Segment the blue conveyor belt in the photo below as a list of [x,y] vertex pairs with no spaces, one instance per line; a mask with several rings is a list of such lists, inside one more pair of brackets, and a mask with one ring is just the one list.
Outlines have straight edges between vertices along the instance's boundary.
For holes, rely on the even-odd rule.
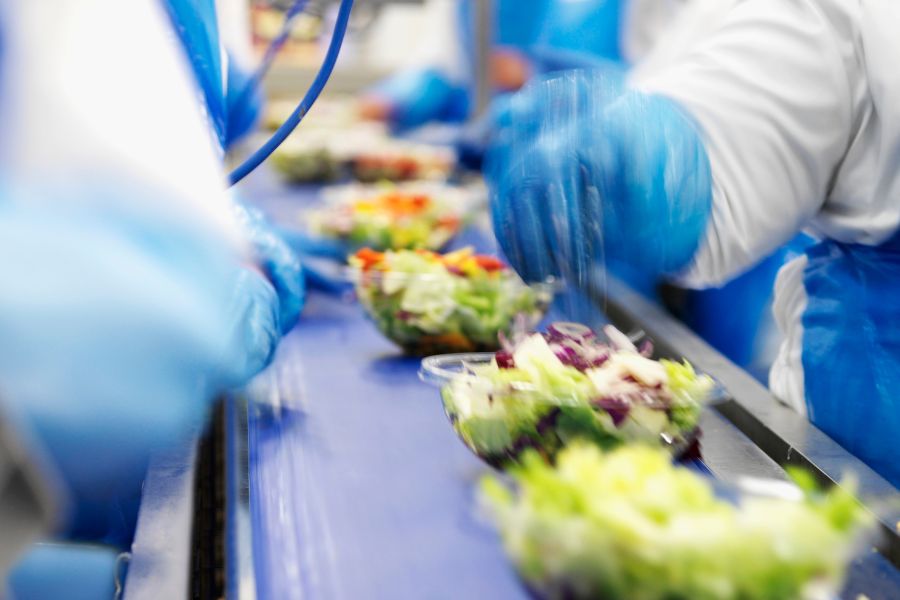
[[[368,322],[356,302],[313,292],[298,326],[284,341],[267,378],[263,378],[265,402],[251,405],[249,417],[250,489],[256,583],[259,600],[300,598],[357,599],[526,598],[493,531],[476,515],[475,482],[488,469],[461,444],[445,418],[437,390],[417,381],[418,359],[405,358]],[[312,188],[272,188],[270,180],[256,179],[252,198],[280,225],[289,225],[316,191]],[[459,240],[488,250],[485,236],[472,231]]]
[[[361,308],[350,299],[313,292],[298,326],[283,342],[273,365],[257,382],[249,409],[249,475],[253,560],[258,599],[392,599],[528,598],[493,531],[476,512],[475,487],[480,476],[490,471],[459,442],[443,413],[438,392],[417,380],[418,360],[404,357],[365,319]],[[316,194],[313,188],[287,188],[274,183],[266,173],[255,173],[244,189],[277,224],[289,227]],[[873,600],[894,598],[900,583],[898,573],[879,554],[865,554],[852,568],[844,598],[855,598],[862,591]],[[722,435],[733,428],[716,415],[708,415],[717,426],[710,449],[722,466],[732,454],[744,452],[757,461],[765,457],[738,432]],[[459,242],[472,244],[488,252],[486,235],[471,231]],[[696,463],[698,470],[709,472],[703,464]]]
[[250,466],[255,566],[258,595],[260,599],[321,598],[525,598],[493,532],[478,519],[474,510],[474,483],[486,469],[456,438],[443,413],[437,391],[417,381],[418,360],[401,357],[363,317],[359,307],[314,294],[298,327],[283,343],[272,379],[283,387],[280,408],[257,406],[250,411]]

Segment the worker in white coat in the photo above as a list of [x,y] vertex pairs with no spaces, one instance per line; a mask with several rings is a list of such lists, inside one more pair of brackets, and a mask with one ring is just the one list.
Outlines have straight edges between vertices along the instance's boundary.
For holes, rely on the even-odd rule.
[[900,7],[890,0],[745,0],[730,12],[721,27],[675,64],[625,83],[587,70],[564,74],[535,83],[517,102],[508,137],[492,154],[491,184],[496,233],[512,261],[531,280],[562,270],[586,281],[600,254],[699,288],[727,280],[805,228],[819,241],[781,271],[776,286],[775,314],[786,336],[770,378],[771,391],[895,484],[900,483],[900,467],[892,447],[900,432],[900,234],[900,81],[895,64],[900,52]]
[[[202,428],[211,402],[221,391],[243,383],[268,363],[283,330],[295,319],[302,294],[293,294],[289,311],[279,299],[278,277],[299,276],[299,264],[285,257],[274,276],[272,248],[244,214],[237,215],[227,188],[218,140],[211,132],[192,71],[162,5],[154,0],[80,0],[68,2],[23,2],[0,0],[0,247],[0,514],[0,596],[4,573],[26,544],[40,536],[103,542],[125,550],[133,530],[134,508],[151,453],[187,441]],[[31,577],[14,579],[14,586],[51,581],[61,564],[28,565]],[[36,597],[80,597],[74,590]],[[25,511],[22,498],[44,498]]]

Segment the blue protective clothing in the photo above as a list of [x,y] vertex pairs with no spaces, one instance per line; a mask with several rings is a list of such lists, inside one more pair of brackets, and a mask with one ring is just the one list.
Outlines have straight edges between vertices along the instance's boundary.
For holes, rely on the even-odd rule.
[[804,276],[807,304],[802,316],[804,330],[802,356],[807,414],[813,423],[895,485],[900,487],[900,465],[896,458],[896,440],[900,430],[900,399],[896,393],[900,384],[900,330],[898,326],[897,309],[900,298],[897,283],[900,279],[900,231],[879,246],[840,243],[832,240],[823,241],[807,249]]
[[545,25],[536,39],[535,46],[587,54],[615,61],[621,60],[620,35],[623,2],[619,0],[573,0],[561,1],[549,1],[544,18]]
[[[496,46],[520,50],[538,73],[586,65],[592,58],[616,63],[622,58],[619,48],[620,0],[526,0],[500,0],[496,5],[494,41]],[[398,130],[404,130],[432,121],[461,122],[469,115],[470,77],[454,78],[442,68],[430,67],[401,73],[377,85],[371,92],[392,106],[388,122]],[[463,71],[468,72],[474,46],[472,27],[472,0],[459,2],[458,34],[463,51],[459,53],[466,61]]]
[[[220,38],[216,13],[215,0],[164,0],[174,28],[178,35],[194,73],[213,130],[222,148],[227,149],[252,130],[262,111],[263,98],[259,90],[247,88],[257,84],[250,74],[244,72],[223,48],[224,44]],[[223,59],[226,63],[223,70]]]
[[465,119],[469,109],[468,89],[463,85],[453,82],[438,69],[426,68],[400,73],[381,82],[369,90],[369,94],[386,103],[390,109],[386,121],[397,131],[413,128],[435,120],[450,122],[459,122]]
[[239,220],[255,249],[260,264],[277,293],[279,333],[284,334],[291,330],[298,320],[305,300],[305,292],[304,271],[298,256],[282,237],[266,220],[259,210],[240,205],[235,208]]
[[115,597],[116,589],[115,583],[118,553],[113,549],[101,546],[52,544],[37,544],[26,554],[10,573],[8,580],[12,600],[49,600],[54,599],[79,600],[110,600]]
[[563,276],[580,285],[590,285],[597,265],[626,265],[649,282],[664,274],[675,273],[688,264],[705,230],[712,194],[708,159],[697,130],[689,118],[669,100],[623,88],[621,75],[602,71],[575,71],[535,81],[516,99],[507,118],[511,124],[491,150],[486,171],[491,194],[494,230],[507,257],[524,278],[535,282],[550,276]]
[[[280,334],[276,292],[261,273],[237,266],[230,250],[200,230],[172,220],[65,209],[65,203],[52,203],[56,209],[0,204],[0,270],[11,283],[0,296],[0,399],[27,439],[44,454],[49,473],[60,481],[69,501],[63,532],[84,539],[105,539],[118,544],[129,539],[135,504],[150,452],[181,440],[201,428],[211,397],[226,386],[242,383],[269,363]],[[92,195],[123,193],[120,189],[94,189]],[[130,189],[132,197],[146,192]],[[31,198],[42,192],[30,189]]]

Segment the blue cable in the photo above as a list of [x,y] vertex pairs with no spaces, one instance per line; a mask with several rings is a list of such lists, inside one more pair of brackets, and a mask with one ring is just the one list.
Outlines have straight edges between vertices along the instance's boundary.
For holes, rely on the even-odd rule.
[[233,185],[239,182],[269,157],[272,153],[293,131],[301,121],[315,102],[329,80],[340,51],[349,21],[353,0],[341,0],[334,31],[323,63],[315,79],[301,102],[291,115],[278,129],[265,144],[229,174],[229,185]]

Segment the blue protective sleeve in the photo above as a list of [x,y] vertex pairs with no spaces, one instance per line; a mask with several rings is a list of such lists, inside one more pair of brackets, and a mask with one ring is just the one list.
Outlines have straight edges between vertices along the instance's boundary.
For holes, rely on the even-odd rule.
[[619,34],[622,17],[622,2],[618,0],[581,0],[576,2],[560,0],[550,1],[543,22],[543,26],[537,37],[535,45],[587,54],[615,61],[621,58]]
[[391,109],[387,120],[397,130],[404,130],[419,126],[433,120],[462,120],[468,112],[468,94],[466,89],[450,82],[448,78],[437,69],[421,69],[400,73],[383,81],[370,89],[368,93],[387,103]]
[[165,5],[175,30],[182,43],[204,99],[212,126],[223,148],[227,147],[228,133],[228,106],[223,76],[221,46],[218,29],[214,0],[165,0]]
[[[9,411],[43,453],[71,499],[70,511],[63,517],[65,534],[122,543],[130,539],[135,502],[151,451],[182,440],[202,426],[211,398],[224,387],[241,384],[269,363],[280,336],[277,292],[262,274],[240,267],[229,247],[189,224],[148,214],[117,214],[69,209],[65,202],[40,202],[41,190],[22,190],[36,206],[0,203],[0,270],[8,283],[0,294],[0,379]],[[146,191],[108,186],[81,192],[97,196],[125,193],[132,199]],[[65,194],[80,193],[70,187]]]
[[705,230],[712,197],[709,162],[695,125],[679,107],[667,99],[625,89],[620,71],[593,70],[568,72],[534,82],[514,99],[511,109],[503,117],[504,127],[492,147],[485,170],[490,189],[495,232],[509,260],[528,280],[540,280],[552,275],[561,276],[582,287],[589,284],[605,264],[622,263],[648,279],[677,272],[689,263]]
[[118,553],[113,549],[99,546],[52,544],[36,544],[11,571],[8,580],[9,587],[16,600],[48,600],[55,599],[78,600],[112,600],[116,593],[115,582]]
[[896,486],[900,486],[900,464],[896,456],[896,441],[900,435],[900,401],[896,392],[900,387],[900,329],[897,316],[900,295],[900,232],[879,247],[824,241],[806,249],[808,261],[804,276],[808,305],[802,317],[804,385],[809,418],[818,427]]

